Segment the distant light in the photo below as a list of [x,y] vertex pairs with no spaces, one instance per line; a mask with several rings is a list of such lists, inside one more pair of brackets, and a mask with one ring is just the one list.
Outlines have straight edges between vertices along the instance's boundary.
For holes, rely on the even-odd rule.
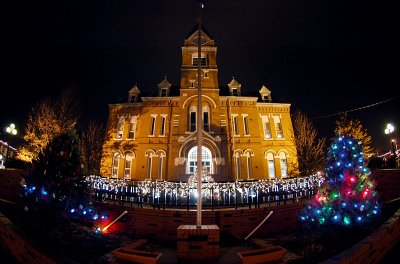
[[389,123],[388,125],[387,123],[387,126],[385,130],[385,134],[389,134],[393,132],[394,130],[394,126],[393,125]]

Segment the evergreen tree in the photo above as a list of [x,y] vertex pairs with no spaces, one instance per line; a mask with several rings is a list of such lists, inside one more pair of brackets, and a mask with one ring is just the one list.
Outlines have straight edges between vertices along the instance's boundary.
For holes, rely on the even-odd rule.
[[325,171],[327,178],[325,184],[311,200],[300,215],[300,220],[312,224],[319,224],[322,226],[342,226],[346,227],[355,226],[361,226],[376,219],[380,209],[374,183],[371,179],[369,170],[366,166],[362,151],[361,142],[357,142],[351,137],[340,136],[335,139],[328,152],[328,159],[326,165]]
[[76,207],[88,201],[89,197],[89,188],[85,182],[81,171],[80,152],[80,146],[79,139],[75,131],[70,130],[55,137],[46,147],[44,151],[39,154],[37,161],[34,162],[34,168],[31,176],[27,180],[27,192],[37,201],[63,209],[68,209],[72,207]]

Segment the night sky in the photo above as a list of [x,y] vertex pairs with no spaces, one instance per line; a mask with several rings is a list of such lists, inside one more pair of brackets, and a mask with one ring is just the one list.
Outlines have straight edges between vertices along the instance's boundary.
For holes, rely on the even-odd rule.
[[[215,40],[218,50],[219,82],[226,87],[233,75],[242,85],[242,93],[249,94],[257,92],[264,84],[272,91],[272,101],[292,103],[292,110],[299,109],[311,118],[324,116],[389,100],[384,103],[349,113],[350,117],[360,119],[373,138],[373,142],[380,151],[387,151],[390,146],[389,139],[383,132],[387,122],[391,122],[400,130],[400,111],[399,22],[394,1],[274,0],[215,0],[204,1],[203,24]],[[197,0],[139,1],[96,0],[62,1],[1,1],[0,8],[0,79],[1,99],[0,126],[6,127],[10,122],[15,122],[21,133],[31,106],[46,96],[57,95],[63,89],[69,87],[76,89],[80,98],[83,120],[95,119],[104,123],[108,114],[108,104],[120,101],[136,83],[142,91],[155,91],[159,82],[166,76],[173,85],[178,86],[180,78],[181,47],[186,36],[197,23]],[[321,136],[332,137],[336,116],[312,119]],[[400,139],[398,129],[394,135]]]

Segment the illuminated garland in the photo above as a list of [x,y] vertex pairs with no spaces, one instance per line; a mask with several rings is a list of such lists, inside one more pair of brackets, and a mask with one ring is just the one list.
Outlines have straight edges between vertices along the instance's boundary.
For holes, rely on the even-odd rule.
[[[204,195],[209,195],[221,193],[229,193],[233,195],[236,191],[240,194],[247,196],[254,196],[256,191],[266,194],[273,194],[304,193],[315,188],[321,187],[325,180],[323,174],[310,175],[312,176],[277,179],[266,179],[254,181],[217,182],[209,179],[205,180],[202,185]],[[155,198],[159,197],[160,193],[167,193],[176,195],[181,198],[185,198],[192,193],[195,194],[197,190],[195,180],[187,182],[149,181],[151,180],[137,181],[132,181],[121,178],[111,178],[91,175],[85,178],[95,190],[117,194],[121,192],[130,193],[138,193],[144,196],[155,193]]]
[[333,224],[347,227],[357,225],[361,225],[376,218],[380,211],[375,185],[370,176],[370,171],[366,166],[361,147],[361,143],[356,141],[352,138],[343,136],[339,136],[333,143],[328,152],[328,158],[325,170],[327,177],[327,183],[319,191],[300,215],[300,220],[309,223],[317,223],[321,225],[328,225]]

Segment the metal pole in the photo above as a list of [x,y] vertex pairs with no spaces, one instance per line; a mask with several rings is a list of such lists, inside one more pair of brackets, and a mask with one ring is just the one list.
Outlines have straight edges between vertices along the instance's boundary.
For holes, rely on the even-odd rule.
[[197,45],[198,49],[197,67],[198,71],[198,98],[197,121],[197,220],[196,224],[199,229],[202,224],[202,133],[201,135],[202,129],[202,91],[201,89],[202,85],[201,54],[201,14],[202,4],[203,3],[199,2],[199,10],[198,33],[198,41]]

